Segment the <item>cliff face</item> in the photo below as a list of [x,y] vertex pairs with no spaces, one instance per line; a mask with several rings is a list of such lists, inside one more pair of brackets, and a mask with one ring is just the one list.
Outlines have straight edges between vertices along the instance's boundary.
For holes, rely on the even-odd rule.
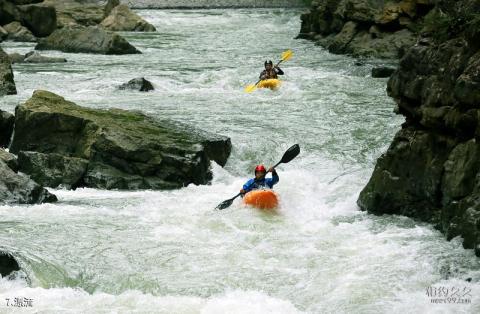
[[475,253],[480,256],[480,72],[480,0],[451,1],[439,0],[433,12],[437,18],[428,23],[415,46],[411,47],[400,61],[399,67],[389,80],[387,90],[397,103],[397,112],[405,116],[407,120],[395,137],[387,152],[380,157],[370,180],[361,193],[358,202],[361,209],[377,214],[385,213],[406,215],[430,222],[446,234],[448,239],[461,235],[464,239],[464,248],[475,248]]
[[333,53],[343,54],[347,53],[356,56],[370,56],[388,58],[397,58],[402,56],[406,50],[414,44],[418,33],[423,26],[426,16],[434,6],[434,0],[393,0],[389,1],[381,0],[313,0],[309,11],[301,16],[302,23],[299,38],[305,38],[314,40],[320,45],[326,48]]

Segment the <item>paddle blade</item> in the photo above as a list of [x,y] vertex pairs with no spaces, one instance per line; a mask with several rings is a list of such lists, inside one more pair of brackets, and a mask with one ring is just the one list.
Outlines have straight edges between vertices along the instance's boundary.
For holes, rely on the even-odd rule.
[[281,59],[282,61],[286,61],[290,59],[293,55],[293,52],[290,50],[288,50],[284,52],[283,51]]
[[223,202],[218,205],[217,205],[216,209],[222,210],[229,207],[233,203],[234,199],[230,199],[223,201]]
[[254,91],[255,89],[256,91],[256,85],[252,84],[250,85],[249,85],[245,88],[245,92],[250,93]]
[[281,163],[287,163],[294,159],[300,152],[300,147],[298,144],[294,144],[296,145],[291,146],[284,154],[281,160]]

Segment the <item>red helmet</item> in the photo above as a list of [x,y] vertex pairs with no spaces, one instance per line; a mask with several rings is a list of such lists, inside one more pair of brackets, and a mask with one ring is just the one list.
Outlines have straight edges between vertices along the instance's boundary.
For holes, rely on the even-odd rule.
[[259,171],[267,172],[266,171],[266,167],[265,169],[264,165],[257,165],[255,168],[255,173]]

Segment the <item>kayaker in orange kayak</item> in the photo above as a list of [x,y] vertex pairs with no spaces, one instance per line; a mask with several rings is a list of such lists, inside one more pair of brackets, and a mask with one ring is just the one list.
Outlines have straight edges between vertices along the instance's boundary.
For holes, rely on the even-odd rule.
[[[270,167],[268,171],[266,171],[266,168],[262,165],[258,165],[255,169],[255,178],[250,179],[245,183],[240,191],[242,195],[247,193],[255,189],[268,188],[272,189],[274,185],[279,182],[279,177],[274,167]],[[272,172],[272,178],[264,178],[268,172]]]
[[273,63],[270,59],[269,61],[265,61],[264,66],[265,66],[265,70],[262,71],[259,78],[262,80],[271,79],[277,79],[278,77],[278,75],[284,75],[284,73],[278,66],[278,65],[273,66]]

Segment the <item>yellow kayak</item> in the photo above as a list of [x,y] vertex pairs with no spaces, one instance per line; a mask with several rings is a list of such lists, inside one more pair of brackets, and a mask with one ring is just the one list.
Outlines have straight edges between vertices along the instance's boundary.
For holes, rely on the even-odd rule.
[[281,84],[281,81],[278,79],[267,79],[265,80],[261,80],[257,85],[258,88],[270,88],[271,90],[275,90],[279,88]]

